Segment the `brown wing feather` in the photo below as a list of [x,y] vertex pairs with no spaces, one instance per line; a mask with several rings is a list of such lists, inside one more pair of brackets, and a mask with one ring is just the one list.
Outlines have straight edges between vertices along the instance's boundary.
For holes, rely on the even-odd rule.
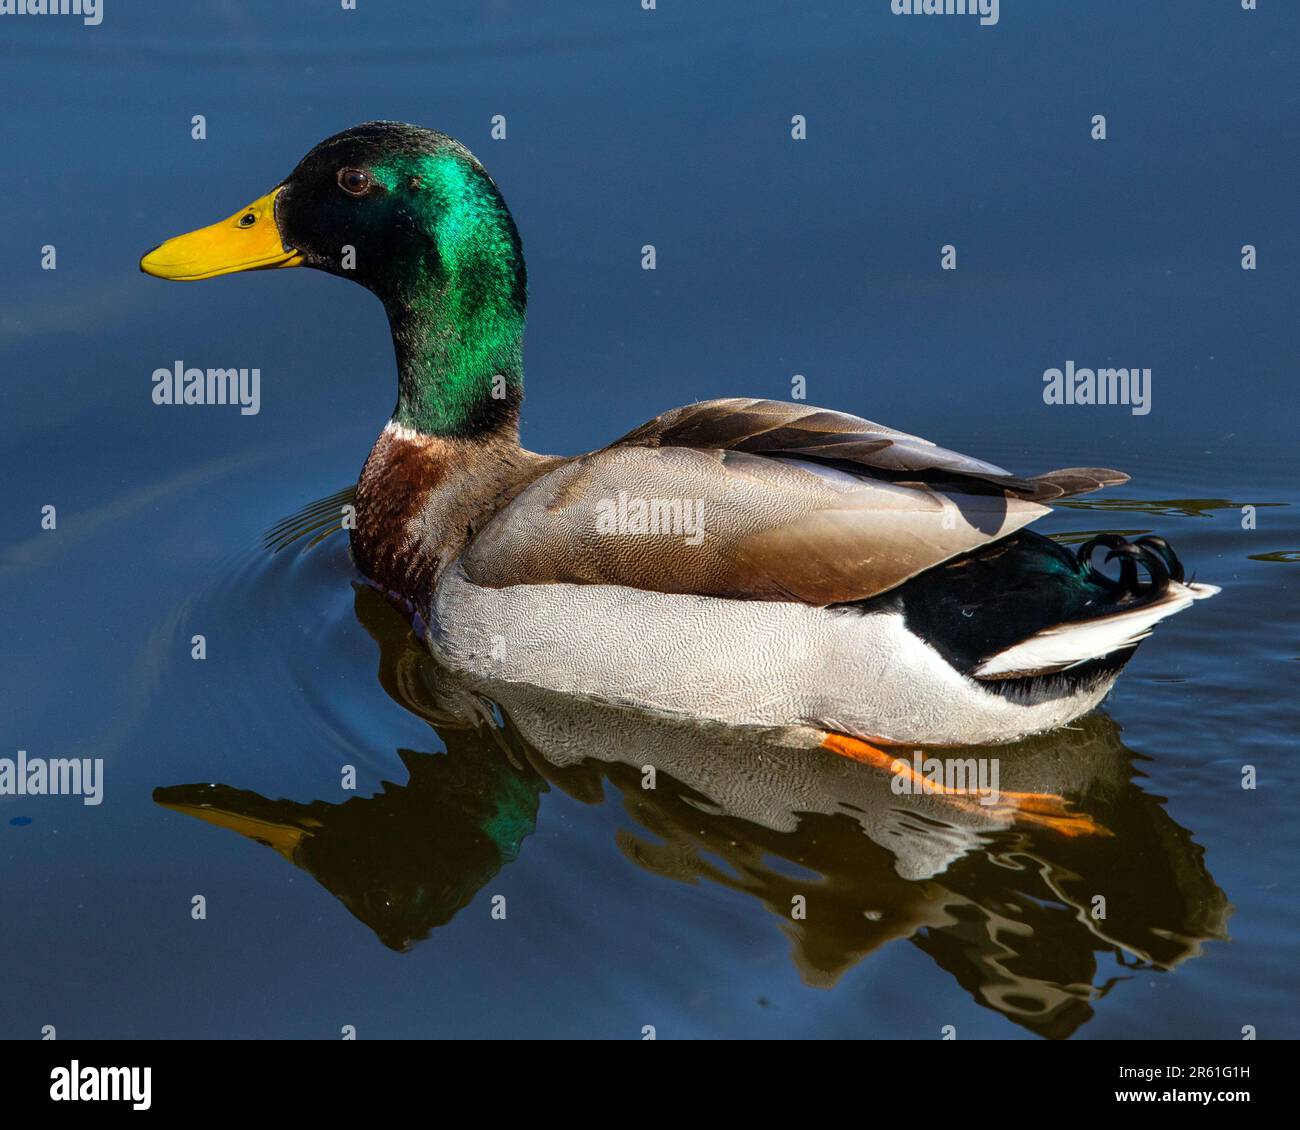
[[925,439],[845,413],[779,401],[732,398],[700,402],[671,411],[638,428],[610,446],[713,447],[759,454],[798,456],[831,462],[865,472],[880,471],[889,476],[919,473],[929,482],[969,480],[965,489],[983,489],[981,483],[1032,501],[1046,501],[1128,481],[1128,475],[1104,468],[1070,468],[1032,477],[1015,476],[998,466],[941,447]]
[[[1116,471],[1073,469],[1025,479],[901,432],[844,414],[764,400],[724,400],[686,406],[650,422],[603,450],[566,462],[533,482],[479,532],[461,560],[469,579],[484,586],[557,583],[617,584],[657,591],[762,600],[793,600],[820,605],[863,599],[884,592],[936,564],[1010,533],[1046,512],[1041,500],[1124,480]],[[633,520],[618,528],[620,505],[625,518],[637,505],[658,507],[663,521],[643,530]],[[702,519],[698,531],[687,527],[697,510]],[[672,506],[687,521],[672,525]]]

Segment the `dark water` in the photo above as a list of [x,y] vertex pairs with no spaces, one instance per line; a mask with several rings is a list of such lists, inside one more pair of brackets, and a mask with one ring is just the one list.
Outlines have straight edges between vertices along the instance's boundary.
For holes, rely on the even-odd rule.
[[[1295,1037],[1297,899],[1297,473],[1299,7],[1202,2],[1003,3],[999,25],[889,15],[888,3],[684,5],[481,4],[190,6],[108,1],[100,28],[65,17],[0,17],[9,211],[0,234],[4,376],[4,756],[104,758],[104,801],[0,796],[1,1036],[122,1036],[416,1036],[742,1036],[1007,1037]],[[137,256],[161,238],[222,217],[271,188],[320,137],[374,116],[409,120],[457,134],[488,163],[523,230],[531,284],[524,441],[540,451],[591,449],[675,404],[716,395],[788,396],[793,373],[807,377],[808,399],[915,431],[1021,471],[1084,463],[1126,468],[1129,485],[1057,510],[1040,528],[1075,540],[1097,530],[1167,535],[1196,575],[1225,591],[1157,629],[1102,710],[1068,730],[1000,751],[1004,788],[1061,793],[1092,826],[1070,836],[1030,818],[893,795],[876,771],[774,737],[668,724],[524,690],[465,685],[433,665],[399,615],[357,579],[327,515],[352,481],[394,398],[390,348],[379,304],[348,283],[299,270],[171,286],[138,274]],[[150,373],[175,363],[261,367],[262,411],[152,405]],[[1065,363],[1151,367],[1152,411],[1043,404],[1041,373]],[[943,243],[958,247],[958,271],[937,269]],[[1107,114],[1108,141],[1089,140],[1092,114]],[[662,767],[657,790],[640,788],[642,764]],[[658,270],[639,270],[642,244],[657,245]],[[507,115],[507,140],[489,140],[491,115]],[[807,115],[808,140],[790,140],[791,115]],[[1258,271],[1239,269],[1244,243],[1258,247]],[[208,140],[190,139],[191,115],[207,115]],[[57,246],[57,271],[40,270],[42,245]]]

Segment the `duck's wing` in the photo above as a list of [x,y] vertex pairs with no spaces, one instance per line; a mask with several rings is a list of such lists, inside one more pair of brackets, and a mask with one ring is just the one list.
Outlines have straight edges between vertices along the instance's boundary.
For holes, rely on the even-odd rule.
[[844,414],[772,401],[722,400],[688,406],[654,420],[601,451],[569,461],[537,479],[476,534],[461,561],[471,582],[492,587],[555,583],[617,584],[655,591],[827,605],[872,597],[945,560],[1007,535],[1048,511],[1044,501],[1127,479],[1116,471],[1078,468],[1026,479],[898,431]]
[[1028,478],[1012,475],[1001,467],[941,447],[928,440],[845,413],[786,402],[758,399],[730,398],[696,403],[665,413],[618,440],[613,446],[714,448],[775,456],[800,456],[885,480],[964,484],[967,490],[984,489],[981,483],[1023,499],[1042,502],[1129,481],[1127,474],[1106,468],[1067,468]]

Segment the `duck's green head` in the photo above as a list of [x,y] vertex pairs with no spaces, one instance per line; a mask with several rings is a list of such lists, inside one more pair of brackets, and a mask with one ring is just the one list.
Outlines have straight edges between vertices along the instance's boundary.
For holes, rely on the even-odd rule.
[[430,434],[473,435],[511,425],[517,418],[522,379],[522,340],[526,299],[525,267],[518,234],[501,194],[478,160],[458,141],[435,131],[395,122],[370,122],[339,133],[314,147],[279,186],[222,222],[169,240],[143,256],[141,269],[160,278],[188,281],[254,269],[309,266],[355,281],[379,296],[388,313],[398,360],[399,394],[394,420]]

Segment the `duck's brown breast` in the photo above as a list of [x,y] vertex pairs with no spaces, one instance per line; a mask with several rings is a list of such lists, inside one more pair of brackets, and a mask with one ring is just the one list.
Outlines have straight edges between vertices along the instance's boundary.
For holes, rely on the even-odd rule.
[[477,530],[539,473],[560,461],[522,450],[514,434],[465,439],[427,435],[391,422],[375,441],[357,483],[355,525],[350,537],[354,560],[361,573],[377,584],[410,600],[418,608],[427,600],[443,568],[456,558]]

